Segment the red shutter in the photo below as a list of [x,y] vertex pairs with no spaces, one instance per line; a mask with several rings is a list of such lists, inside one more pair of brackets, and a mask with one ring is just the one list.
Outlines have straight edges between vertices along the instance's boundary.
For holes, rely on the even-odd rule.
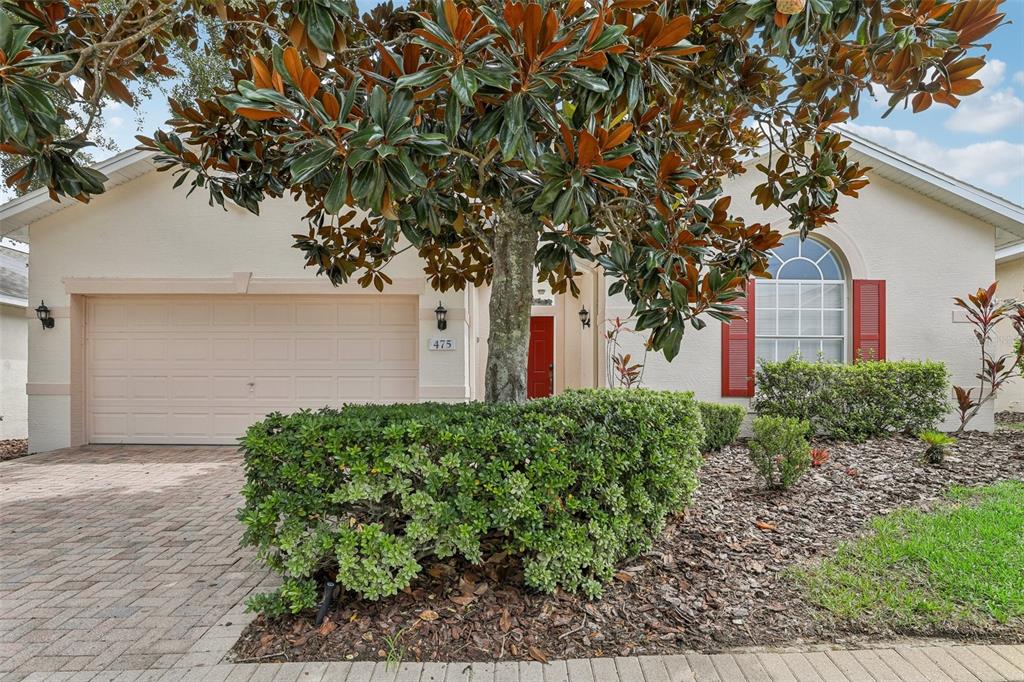
[[862,359],[884,360],[886,356],[886,321],[885,280],[853,280],[853,358],[855,362]]
[[754,395],[754,371],[755,349],[754,308],[755,291],[754,280],[749,280],[745,296],[737,299],[731,303],[745,312],[744,317],[722,325],[722,397],[749,397]]

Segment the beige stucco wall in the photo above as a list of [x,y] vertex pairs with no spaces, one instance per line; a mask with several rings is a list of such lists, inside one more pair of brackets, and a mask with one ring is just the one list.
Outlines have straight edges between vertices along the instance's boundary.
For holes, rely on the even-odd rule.
[[[304,206],[287,199],[264,202],[259,218],[235,206],[224,210],[210,206],[199,190],[186,200],[185,191],[171,189],[172,177],[152,172],[108,191],[87,205],[75,204],[30,226],[30,301],[45,300],[57,317],[55,328],[43,330],[39,324],[29,326],[29,433],[32,452],[64,447],[71,442],[69,383],[71,379],[72,330],[67,312],[72,303],[64,279],[70,278],[232,278],[233,273],[252,273],[252,281],[272,286],[274,280],[301,280],[325,294],[346,293],[381,295],[352,285],[336,289],[303,265],[301,252],[293,248],[291,234],[305,231]],[[470,393],[469,332],[466,310],[470,298],[467,292],[436,293],[430,288],[414,251],[407,251],[388,266],[388,275],[402,281],[420,294],[420,399],[465,400]],[[428,352],[427,339],[440,337],[455,339],[457,352]],[[441,301],[450,312],[447,331],[438,332],[433,310]]]
[[30,320],[26,315],[26,308],[7,304],[0,304],[0,418],[0,440],[26,438],[28,431],[28,404],[25,388],[28,361],[27,352],[27,338]]
[[[975,342],[969,325],[955,321],[952,298],[990,283],[994,277],[994,227],[872,174],[871,182],[858,199],[843,198],[837,224],[817,233],[834,244],[843,255],[850,278],[886,279],[887,292],[887,359],[931,359],[945,362],[953,382],[972,385],[976,366]],[[692,390],[701,399],[747,404],[747,399],[721,398],[721,327],[711,319],[703,331],[687,329],[680,355],[670,364],[659,354],[648,355],[645,385],[654,388]],[[785,232],[789,223],[783,211],[762,212],[749,197],[752,189],[759,181],[756,171],[729,181],[726,191],[733,196],[732,211],[752,221],[771,222]],[[629,315],[629,304],[620,296],[608,301],[608,316]],[[972,424],[972,428],[991,429],[994,421],[991,403]],[[954,428],[955,422],[948,418],[943,427]],[[847,311],[853,307],[848,287]],[[633,352],[641,352],[639,342],[634,342]]]
[[[1000,296],[1004,298],[1013,298],[1024,300],[1024,255],[1013,260],[997,264],[996,269],[996,278],[999,283],[998,291]],[[1024,379],[1018,376],[1011,380],[1002,393],[997,395],[996,402],[996,411],[1010,410],[1015,411],[1024,411]],[[997,330],[998,344],[996,350],[997,354],[1003,354],[1012,352],[1012,341],[1015,337],[1013,329],[1008,322],[1004,322]]]

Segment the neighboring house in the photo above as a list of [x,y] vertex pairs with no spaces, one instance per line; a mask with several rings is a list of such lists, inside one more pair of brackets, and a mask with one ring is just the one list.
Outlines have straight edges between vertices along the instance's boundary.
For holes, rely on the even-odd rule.
[[25,389],[28,360],[27,338],[28,334],[27,300],[28,282],[28,249],[25,244],[8,239],[0,238],[0,440],[27,438],[28,432],[28,402]]
[[[0,207],[1,232],[31,242],[30,307],[45,299],[57,322],[52,330],[31,323],[28,385],[30,449],[36,451],[84,443],[230,443],[265,412],[364,401],[464,400],[482,398],[488,323],[486,289],[440,294],[431,289],[413,252],[404,253],[389,266],[394,283],[382,294],[350,284],[339,288],[303,269],[290,235],[303,229],[303,207],[289,200],[266,202],[258,218],[235,206],[222,210],[171,188],[172,178],[155,172],[149,154],[131,151],[99,164],[110,179],[108,192],[84,206],[73,201],[55,205],[42,193],[27,195]],[[801,246],[790,239],[782,249],[778,281],[758,281],[754,294],[755,323],[735,322],[725,330],[713,320],[704,331],[689,331],[673,364],[653,352],[647,359],[646,387],[694,391],[701,398],[747,404],[753,386],[750,376],[757,353],[783,358],[793,349],[851,362],[860,352],[886,358],[932,358],[946,363],[956,383],[972,383],[978,356],[971,331],[950,301],[995,279],[995,252],[1024,242],[1024,209],[858,138],[855,154],[876,170],[859,200],[844,200],[838,223]],[[588,268],[580,275],[581,299],[536,290],[530,363],[530,390],[532,395],[606,383],[605,320],[630,314],[622,298],[606,299],[601,274]],[[788,224],[781,212],[764,215],[749,199],[756,172],[729,181],[735,211],[752,219]],[[447,310],[447,329],[439,332],[434,310],[441,303]],[[992,428],[991,405],[976,422],[978,428]],[[584,328],[578,314],[585,305],[594,323]],[[635,356],[642,355],[642,342],[628,339]]]
[[[1000,296],[1024,299],[1024,241],[998,249],[996,255],[996,278],[999,282]],[[1024,412],[1024,378],[1017,375],[997,397],[995,407],[996,411],[1007,411]],[[998,332],[999,342],[996,348],[996,355],[1011,353],[1015,334],[1009,323],[1004,322]]]

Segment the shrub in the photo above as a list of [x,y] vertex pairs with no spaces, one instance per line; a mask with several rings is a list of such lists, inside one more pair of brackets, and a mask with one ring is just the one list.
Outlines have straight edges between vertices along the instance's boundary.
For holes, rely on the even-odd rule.
[[705,438],[701,450],[705,453],[719,450],[735,441],[739,434],[746,411],[743,407],[738,405],[699,401],[698,405],[705,432]]
[[805,421],[786,417],[766,416],[753,419],[753,437],[749,444],[749,457],[769,489],[788,489],[805,473],[812,463],[811,450],[807,441],[810,425]]
[[696,486],[703,431],[692,394],[633,390],[575,391],[521,405],[449,404],[358,406],[289,415],[273,414],[250,428],[242,440],[246,480],[239,517],[246,527],[243,543],[256,547],[259,559],[284,577],[279,591],[250,600],[250,607],[272,613],[295,612],[315,606],[318,583],[330,579],[366,598],[379,600],[407,586],[429,561],[459,556],[477,564],[490,552],[505,551],[522,559],[526,584],[549,593],[559,587],[596,596],[621,561],[648,549],[667,515],[683,508]]
[[932,464],[941,464],[944,460],[947,446],[957,443],[957,439],[938,431],[924,431],[918,436],[927,446],[925,453],[925,460]]
[[804,361],[792,358],[783,362],[762,363],[756,375],[757,392],[753,401],[753,409],[758,416],[784,416],[810,421],[815,433],[837,439],[860,442],[872,437],[883,436],[896,432],[915,433],[933,428],[947,413],[949,388],[945,366],[941,362],[921,361],[862,361],[851,365]]

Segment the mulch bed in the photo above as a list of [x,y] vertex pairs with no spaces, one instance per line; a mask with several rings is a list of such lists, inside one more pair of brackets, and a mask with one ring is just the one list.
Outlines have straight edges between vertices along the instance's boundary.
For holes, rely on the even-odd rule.
[[1007,479],[1024,480],[1024,432],[1001,431],[993,435],[974,433],[963,436],[942,465],[932,467],[921,462],[922,445],[913,438],[899,437],[859,445],[827,444],[831,457],[786,493],[768,493],[759,486],[742,445],[710,455],[700,474],[701,484],[691,509],[671,522],[650,553],[627,563],[601,599],[590,601],[570,594],[540,595],[523,587],[519,566],[495,560],[481,566],[437,564],[398,597],[375,602],[344,597],[322,628],[314,627],[312,613],[271,620],[259,616],[244,633],[234,648],[236,659],[287,660],[379,660],[385,656],[421,661],[571,658],[647,654],[779,644],[794,645],[815,642],[853,645],[859,641],[906,635],[994,641],[1022,641],[1024,624],[937,629],[927,632],[854,631],[805,603],[785,571],[805,561],[829,555],[839,542],[855,537],[868,519],[904,506],[933,502],[952,484],[981,485]]
[[11,439],[9,440],[0,440],[0,461],[4,461],[18,458],[28,454],[28,439]]

